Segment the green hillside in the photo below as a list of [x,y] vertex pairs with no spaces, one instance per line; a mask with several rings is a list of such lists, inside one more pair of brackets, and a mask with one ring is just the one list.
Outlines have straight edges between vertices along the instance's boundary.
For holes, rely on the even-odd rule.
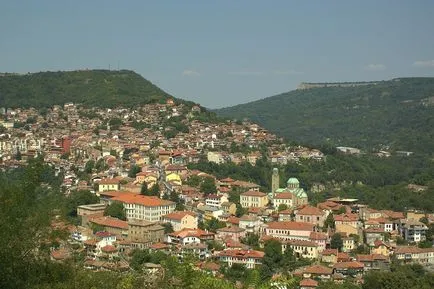
[[58,72],[45,72],[26,74],[21,75],[15,74],[0,74],[0,107],[45,107],[57,104],[61,105],[68,102],[80,103],[87,106],[111,107],[118,106],[131,106],[164,100],[170,96],[159,88],[135,72],[126,70],[115,71],[103,70],[82,70],[78,71]]
[[297,90],[241,105],[215,110],[221,116],[230,117],[239,119],[248,118],[262,125],[271,131],[292,141],[304,144],[319,145],[328,144],[338,146],[353,146],[369,150],[389,147],[393,150],[406,150],[431,154],[434,150],[434,78],[401,78],[388,81],[381,81],[376,84],[356,87],[331,87]]

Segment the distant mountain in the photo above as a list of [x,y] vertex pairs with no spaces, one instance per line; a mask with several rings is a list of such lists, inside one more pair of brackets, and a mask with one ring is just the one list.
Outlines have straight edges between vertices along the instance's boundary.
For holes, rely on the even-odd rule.
[[115,71],[105,70],[81,70],[79,71],[57,72],[46,72],[23,74],[12,74],[4,73],[0,74],[0,107],[47,107],[57,104],[62,105],[68,102],[80,103],[86,106],[108,107],[123,106],[131,107],[131,106],[155,102],[164,101],[171,96],[135,72],[126,70]]
[[369,150],[389,147],[392,150],[404,150],[427,153],[434,153],[434,78],[400,78],[387,81],[360,83],[324,84],[308,84],[304,83],[296,90],[256,101],[231,107],[215,110],[219,116],[241,119],[247,118],[263,126],[271,131],[292,141],[304,144],[316,145],[351,146]]

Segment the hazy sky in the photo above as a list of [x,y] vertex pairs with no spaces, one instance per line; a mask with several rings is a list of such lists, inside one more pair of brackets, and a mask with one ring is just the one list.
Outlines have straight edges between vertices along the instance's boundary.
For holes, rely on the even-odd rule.
[[114,1],[2,0],[0,4],[0,72],[33,72],[51,70],[67,70],[87,68],[114,68],[133,69],[174,96],[195,101],[212,108],[227,106],[254,100],[295,89],[299,82],[348,81],[379,80],[407,76],[434,76],[434,0],[314,1],[265,0],[261,1],[248,0],[244,1],[206,0]]

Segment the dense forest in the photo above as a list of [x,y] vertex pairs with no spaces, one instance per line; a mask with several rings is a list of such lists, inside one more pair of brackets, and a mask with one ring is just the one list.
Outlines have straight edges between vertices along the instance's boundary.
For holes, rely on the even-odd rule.
[[434,150],[434,78],[400,78],[371,85],[355,87],[331,87],[296,90],[245,104],[216,110],[220,116],[242,119],[247,118],[261,125],[280,136],[298,143],[319,146],[326,143],[335,146],[351,146],[368,150],[379,149],[401,150],[432,154]]
[[50,107],[56,104],[61,105],[68,102],[79,103],[91,107],[114,107],[118,106],[131,107],[148,103],[164,101],[171,96],[135,72],[126,70],[115,71],[105,70],[81,70],[79,71],[57,72],[48,72],[32,73],[20,75],[16,74],[2,74],[0,77],[0,107],[33,107],[37,108],[44,107]]

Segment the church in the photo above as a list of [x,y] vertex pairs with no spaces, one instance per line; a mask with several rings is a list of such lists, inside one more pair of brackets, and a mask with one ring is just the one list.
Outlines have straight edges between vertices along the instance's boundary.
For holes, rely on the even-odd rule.
[[274,168],[272,175],[272,191],[269,195],[271,201],[276,209],[278,208],[280,204],[285,204],[289,208],[295,208],[299,206],[308,204],[308,197],[304,189],[300,187],[300,184],[297,178],[292,177],[288,179],[286,188],[280,188],[279,182],[280,180],[278,168]]

